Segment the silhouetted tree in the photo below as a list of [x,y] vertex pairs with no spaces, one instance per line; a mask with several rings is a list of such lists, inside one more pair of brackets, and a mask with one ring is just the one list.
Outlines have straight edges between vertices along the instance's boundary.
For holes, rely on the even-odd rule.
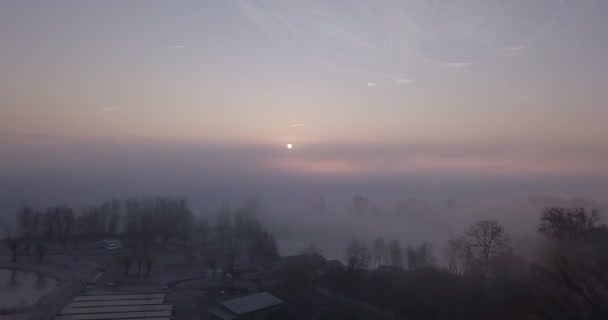
[[222,243],[227,244],[232,241],[233,231],[232,217],[226,205],[223,205],[218,215],[217,221],[216,228],[219,234],[220,239]]
[[389,254],[391,261],[391,265],[395,267],[403,267],[403,255],[400,243],[397,239],[390,241],[389,248]]
[[608,227],[600,223],[598,211],[587,212],[584,208],[547,208],[542,211],[538,232],[545,237],[546,243],[543,259],[540,263],[533,264],[525,284],[520,287],[519,296],[522,302],[528,306],[532,312],[546,319],[608,319]]
[[150,274],[155,262],[155,258],[153,255],[149,254],[150,255],[147,255],[145,260],[146,270],[146,277],[149,277]]
[[48,250],[46,245],[41,241],[42,242],[38,242],[36,246],[36,251],[39,258],[39,263],[42,264],[44,263],[44,259],[47,254],[47,252]]
[[434,264],[434,260],[432,256],[432,247],[429,243],[425,242],[416,247],[409,246],[407,250],[408,266],[408,270],[414,270],[418,269],[432,266]]
[[207,253],[207,264],[209,269],[214,270],[217,268],[218,260],[217,262],[217,257],[213,252],[209,251]]
[[142,266],[145,260],[145,257],[141,254],[137,253],[134,257],[135,262],[137,266],[137,274],[139,278],[141,275]]
[[594,210],[589,213],[583,208],[561,208],[553,207],[542,210],[538,231],[546,237],[561,240],[572,240],[592,235],[593,231],[603,228],[599,224],[600,219],[598,211]]
[[21,236],[25,249],[27,255],[29,255],[31,246],[31,240],[34,235],[33,224],[34,226],[34,220],[35,214],[32,208],[27,205],[23,205],[19,213],[19,222],[21,229]]
[[132,257],[128,255],[123,255],[125,256],[120,256],[118,259],[120,264],[121,264],[125,271],[125,276],[128,276],[129,274],[130,269],[133,263],[133,259]]
[[108,233],[114,235],[112,234],[116,234],[118,226],[120,214],[120,201],[116,199],[113,199],[109,201],[109,206],[111,214],[110,215],[110,219],[108,227]]
[[466,257],[465,244],[462,238],[457,238],[451,237],[448,241],[448,246],[447,250],[448,258],[448,269],[449,273],[453,275],[459,275],[462,271],[462,262]]
[[356,238],[351,240],[348,246],[346,254],[349,269],[358,270],[366,270],[369,266],[371,260],[371,256],[370,251],[366,244],[362,242]]
[[490,264],[494,258],[508,252],[509,239],[503,227],[497,222],[493,220],[482,220],[467,229],[462,239],[464,247],[468,265],[470,271],[484,275],[489,271]]
[[10,251],[11,252],[12,260],[13,263],[17,262],[18,250],[19,245],[19,241],[17,238],[13,237],[9,237],[8,239],[7,237],[7,244]]
[[374,262],[376,266],[378,266],[384,263],[388,258],[388,247],[384,239],[385,238],[380,237],[375,240],[373,244],[373,248]]

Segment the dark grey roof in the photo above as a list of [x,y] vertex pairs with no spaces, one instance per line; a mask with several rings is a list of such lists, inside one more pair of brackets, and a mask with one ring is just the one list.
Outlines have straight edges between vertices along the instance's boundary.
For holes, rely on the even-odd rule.
[[326,267],[333,268],[342,268],[346,266],[339,260],[329,260],[325,262],[326,266]]
[[243,297],[222,302],[221,305],[238,315],[239,315],[266,308],[272,307],[283,303],[283,301],[271,294],[267,292],[262,292]]
[[209,312],[214,315],[218,318],[224,320],[233,320],[235,319],[239,316],[235,314],[234,313],[219,307],[214,307],[210,309],[209,308]]
[[287,256],[284,256],[280,257],[280,261],[284,264],[301,263],[305,263],[315,260],[313,261],[320,262],[324,262],[325,258],[321,255],[317,253],[307,253],[303,254]]

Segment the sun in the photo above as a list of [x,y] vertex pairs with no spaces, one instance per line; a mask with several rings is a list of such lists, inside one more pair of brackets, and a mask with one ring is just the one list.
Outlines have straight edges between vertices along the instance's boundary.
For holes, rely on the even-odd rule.
[[293,147],[293,145],[292,144],[288,144],[286,145],[288,149],[292,149]]

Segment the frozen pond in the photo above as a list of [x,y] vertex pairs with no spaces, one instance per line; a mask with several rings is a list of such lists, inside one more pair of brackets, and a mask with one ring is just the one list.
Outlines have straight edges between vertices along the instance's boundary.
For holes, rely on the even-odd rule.
[[35,272],[24,271],[4,269],[0,269],[0,309],[8,309],[25,307],[33,305],[44,296],[57,287],[57,281],[53,278],[42,275]]

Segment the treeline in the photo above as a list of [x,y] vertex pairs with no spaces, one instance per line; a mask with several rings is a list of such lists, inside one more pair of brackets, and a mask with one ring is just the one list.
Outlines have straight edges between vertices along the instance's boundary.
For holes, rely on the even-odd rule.
[[[228,251],[234,251],[235,260],[239,254],[245,254],[248,258],[250,267],[254,267],[258,265],[265,265],[275,260],[279,257],[278,245],[274,235],[265,229],[257,217],[259,209],[259,204],[255,201],[250,201],[249,203],[233,211],[229,210],[224,206],[220,211],[217,219],[216,228],[220,242],[230,250]],[[234,265],[234,261],[231,261],[230,265]]]
[[366,270],[379,268],[386,269],[398,269],[407,268],[411,270],[427,266],[431,266],[435,264],[435,260],[432,254],[432,247],[430,243],[425,242],[417,246],[409,246],[404,249],[397,238],[387,243],[383,237],[379,237],[372,242],[371,246],[364,242],[356,238],[351,240],[347,248],[346,257],[347,264],[349,269]]
[[98,205],[84,207],[78,212],[66,204],[50,206],[41,210],[35,210],[28,205],[23,205],[18,214],[19,232],[9,232],[9,237],[16,237],[36,239],[40,238],[63,241],[70,239],[115,235],[120,231],[128,234],[147,233],[167,239],[178,234],[184,237],[190,236],[188,227],[192,221],[192,214],[184,198],[159,196],[140,199],[133,198],[122,201],[114,199],[103,202]]
[[166,242],[172,237],[178,237],[185,241],[189,239],[194,226],[194,219],[185,199],[180,197],[172,197],[158,196],[139,199],[132,198],[122,201],[115,199],[105,201],[98,205],[88,206],[77,211],[67,204],[62,204],[50,206],[43,209],[35,209],[28,205],[23,205],[17,214],[18,225],[16,229],[5,226],[5,232],[8,236],[7,240],[12,256],[12,260],[16,261],[20,247],[28,256],[34,243],[42,263],[48,242],[60,242],[65,250],[71,242],[75,248],[81,240],[92,239],[122,235],[129,241],[141,247],[148,247],[154,239],[160,238]]
[[608,319],[608,227],[600,222],[599,214],[595,211],[588,212],[584,209],[546,208],[541,214],[538,230],[541,239],[540,250],[532,261],[526,261],[511,245],[506,231],[498,222],[490,220],[481,221],[470,226],[461,235],[452,237],[448,244],[448,266],[439,266],[434,261],[430,245],[424,244],[402,250],[397,240],[387,243],[380,237],[369,246],[358,240],[352,240],[346,251],[349,266],[344,270],[333,270],[324,277],[325,284],[334,291],[360,303],[368,303],[400,319]]

